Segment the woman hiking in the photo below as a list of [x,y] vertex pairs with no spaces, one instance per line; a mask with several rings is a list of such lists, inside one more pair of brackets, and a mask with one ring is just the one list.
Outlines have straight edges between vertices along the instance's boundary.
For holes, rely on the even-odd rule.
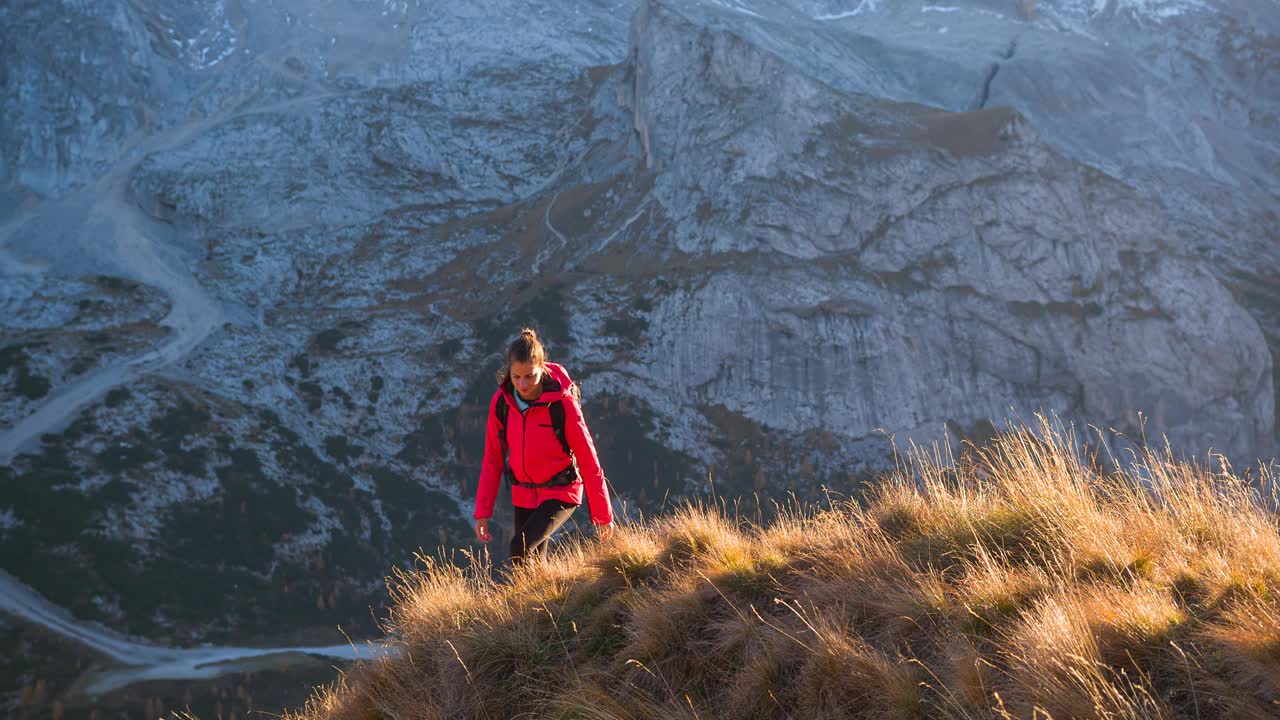
[[582,502],[584,487],[588,498],[591,519],[603,539],[612,532],[612,512],[605,480],[591,436],[581,412],[577,388],[562,365],[546,361],[545,351],[534,330],[525,328],[509,347],[503,367],[498,372],[499,387],[490,402],[483,459],[474,513],[476,537],[483,543],[491,541],[489,526],[500,482],[505,477],[511,484],[515,531],[509,548],[513,566],[533,556],[547,557],[549,539]]

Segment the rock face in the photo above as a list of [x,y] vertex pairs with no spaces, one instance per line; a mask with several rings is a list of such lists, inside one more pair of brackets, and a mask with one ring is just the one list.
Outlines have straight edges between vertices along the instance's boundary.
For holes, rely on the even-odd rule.
[[864,76],[819,81],[710,18],[696,23],[670,7],[642,7],[634,24],[631,103],[646,165],[660,173],[652,195],[666,212],[676,248],[702,259],[746,254],[745,271],[713,272],[703,287],[664,300],[652,357],[672,357],[655,384],[706,403],[718,401],[756,421],[790,431],[822,426],[865,438],[881,426],[922,440],[943,426],[1041,409],[1128,426],[1142,410],[1181,447],[1213,446],[1234,457],[1248,457],[1270,444],[1274,427],[1270,353],[1256,322],[1173,235],[1170,213],[1117,178],[1063,154],[1043,139],[1027,116],[1005,107],[949,111],[864,94],[873,88]]
[[[487,400],[500,352],[521,324],[533,323],[584,386],[586,410],[615,489],[631,508],[647,509],[714,476],[721,492],[809,493],[889,463],[892,444],[982,433],[1035,411],[1169,440],[1181,451],[1218,450],[1240,465],[1275,452],[1276,351],[1280,346],[1280,14],[1267,2],[955,2],[684,0],[507,3],[239,0],[6,4],[0,136],[0,259],[4,324],[0,510],[6,569],[80,615],[183,640],[363,618],[386,570],[419,546],[465,544]],[[69,369],[94,300],[113,282],[113,317],[94,317],[123,339],[76,371]],[[161,595],[130,592],[149,578],[186,578]],[[45,569],[70,565],[88,579],[69,587]],[[48,508],[75,508],[55,522]]]

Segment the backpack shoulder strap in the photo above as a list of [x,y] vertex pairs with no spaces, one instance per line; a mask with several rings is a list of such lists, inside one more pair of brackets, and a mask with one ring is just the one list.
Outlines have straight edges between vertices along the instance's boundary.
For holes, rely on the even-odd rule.
[[500,427],[501,435],[505,445],[506,435],[508,416],[508,405],[504,394],[499,392],[494,411],[497,416]]
[[573,454],[569,446],[565,432],[566,420],[566,416],[564,406],[564,399],[551,403],[548,407],[551,418],[553,430],[563,449],[565,454],[572,458]]
[[514,475],[509,464],[507,435],[508,405],[504,394],[499,393],[494,409],[500,426],[500,436],[503,465],[502,477],[509,485],[515,483]]

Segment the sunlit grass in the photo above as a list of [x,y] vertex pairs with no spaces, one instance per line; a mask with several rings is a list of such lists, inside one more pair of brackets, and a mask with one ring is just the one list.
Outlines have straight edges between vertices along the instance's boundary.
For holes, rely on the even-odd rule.
[[471,558],[465,567],[426,558],[418,571],[393,578],[394,605],[385,627],[396,654],[356,667],[287,718],[291,720],[450,718],[1199,718],[1280,718],[1280,534],[1272,505],[1245,481],[1151,453],[1120,472],[1102,472],[1068,432],[1043,422],[1033,430],[1011,432],[955,461],[919,452],[869,490],[864,504],[840,500],[819,508],[789,507],[762,527],[712,505],[688,505],[644,524],[623,526],[608,541],[574,538],[557,547],[550,560],[507,573]]

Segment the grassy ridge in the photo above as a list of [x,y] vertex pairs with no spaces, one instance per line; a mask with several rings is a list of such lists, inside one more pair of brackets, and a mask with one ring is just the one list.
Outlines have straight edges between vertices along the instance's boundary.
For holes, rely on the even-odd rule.
[[764,527],[730,518],[716,508],[688,507],[642,525],[623,526],[609,542],[575,541],[559,547],[550,561],[492,580],[484,568],[465,570],[440,560],[393,579],[395,606],[385,628],[399,654],[358,666],[287,720],[546,717],[557,718],[1273,718],[1280,717],[1280,534],[1272,506],[1240,479],[1152,455],[1122,474],[1100,472],[1083,459],[1072,436],[1048,426],[1002,435],[993,445],[953,461],[917,453],[869,492],[867,502],[785,512]]

